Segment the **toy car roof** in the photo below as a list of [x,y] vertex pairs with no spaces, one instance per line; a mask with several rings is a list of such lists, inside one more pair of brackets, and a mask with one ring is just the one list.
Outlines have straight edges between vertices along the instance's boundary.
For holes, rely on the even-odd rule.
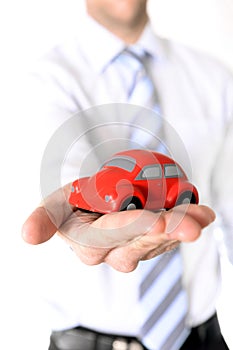
[[128,150],[119,152],[115,154],[114,155],[111,159],[119,157],[128,157],[132,158],[136,160],[137,165],[141,167],[148,164],[163,164],[165,163],[176,164],[176,163],[173,159],[168,156],[161,153],[149,150],[135,149],[131,150]]

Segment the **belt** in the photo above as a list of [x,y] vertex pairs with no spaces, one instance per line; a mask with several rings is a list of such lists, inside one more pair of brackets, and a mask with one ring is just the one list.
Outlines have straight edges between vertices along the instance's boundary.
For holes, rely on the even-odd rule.
[[[61,331],[52,331],[49,350],[147,350],[137,338],[124,336],[101,333],[81,327],[78,327]],[[191,349],[190,344],[197,344],[197,349],[200,349],[200,344],[211,343],[222,337],[216,313],[211,318],[202,324],[191,329],[191,333],[181,348],[181,350]]]
[[49,350],[148,350],[139,342],[138,338],[118,335],[113,335],[102,333],[97,332],[92,330],[80,327],[70,329],[61,331],[53,331],[51,335],[50,341],[50,345]]

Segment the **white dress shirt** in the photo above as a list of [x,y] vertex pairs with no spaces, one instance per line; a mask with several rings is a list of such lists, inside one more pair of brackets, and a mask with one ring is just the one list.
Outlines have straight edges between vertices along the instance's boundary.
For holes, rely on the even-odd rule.
[[[167,123],[172,126],[183,143],[189,157],[188,161],[182,157],[172,134],[171,129],[167,131],[166,140],[177,161],[185,167],[189,164],[187,169],[192,181],[199,190],[201,203],[210,205],[216,210],[231,252],[233,252],[233,222],[232,218],[233,206],[233,184],[230,165],[233,157],[233,81],[228,71],[212,59],[173,42],[156,37],[148,24],[138,42],[144,48],[152,55],[150,70],[156,86],[163,115]],[[91,19],[87,17],[78,27],[76,36],[54,49],[36,65],[30,84],[30,90],[27,100],[30,112],[23,115],[30,131],[28,141],[33,147],[33,156],[30,160],[30,175],[38,185],[39,162],[48,143],[56,130],[66,122],[76,113],[94,106],[99,106],[112,103],[127,103],[127,98],[121,77],[110,63],[115,56],[125,47],[124,43]],[[48,304],[47,314],[53,329],[62,329],[80,325],[106,332],[132,335],[137,334],[139,323],[137,315],[136,303],[138,294],[138,270],[127,274],[115,271],[105,264],[90,267],[83,264],[59,238],[55,237],[41,248],[35,256],[37,277],[35,288]],[[193,326],[200,324],[206,320],[214,313],[219,281],[219,256],[217,243],[214,236],[215,225],[210,226],[195,243],[182,244],[182,254],[184,262],[184,271],[183,282],[189,297],[188,325]],[[77,176],[80,166],[90,149],[90,140],[84,136],[76,145],[71,144],[64,160],[61,175],[61,184],[74,180]],[[115,128],[103,128],[98,135],[99,140],[105,141],[115,137]],[[97,169],[101,161],[93,153],[90,167],[86,166],[82,173],[90,173]],[[50,166],[51,172],[48,177],[52,177],[52,170],[58,161],[60,148],[58,149]],[[118,150],[117,143],[104,153],[103,158]],[[85,130],[85,119],[78,118],[78,129]],[[110,117],[113,122],[118,116],[114,115]],[[118,121],[124,122],[121,114]],[[98,123],[105,122],[104,116]]]

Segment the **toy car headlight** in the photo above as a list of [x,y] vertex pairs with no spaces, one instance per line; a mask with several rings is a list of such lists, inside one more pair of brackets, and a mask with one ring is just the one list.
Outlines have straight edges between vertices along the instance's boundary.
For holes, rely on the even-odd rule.
[[110,202],[112,200],[112,196],[107,194],[106,194],[104,198],[106,203]]
[[80,192],[79,186],[78,185],[74,186],[76,185],[72,185],[71,188],[71,193],[76,193]]

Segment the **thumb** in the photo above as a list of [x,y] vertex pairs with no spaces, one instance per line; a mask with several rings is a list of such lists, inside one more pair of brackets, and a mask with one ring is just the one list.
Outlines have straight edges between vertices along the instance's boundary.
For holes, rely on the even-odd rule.
[[46,209],[43,207],[37,207],[39,208],[35,209],[23,225],[22,230],[22,236],[23,238],[27,243],[36,245],[47,241],[56,233],[57,229],[56,225],[53,223],[47,213]]
[[72,209],[67,200],[68,196],[70,192],[70,188],[71,184],[68,184],[63,187],[57,190],[44,199],[43,204],[34,210],[24,224],[22,228],[22,236],[24,240],[28,243],[33,244],[39,244],[48,241],[56,232],[58,228],[67,218],[72,213]]

